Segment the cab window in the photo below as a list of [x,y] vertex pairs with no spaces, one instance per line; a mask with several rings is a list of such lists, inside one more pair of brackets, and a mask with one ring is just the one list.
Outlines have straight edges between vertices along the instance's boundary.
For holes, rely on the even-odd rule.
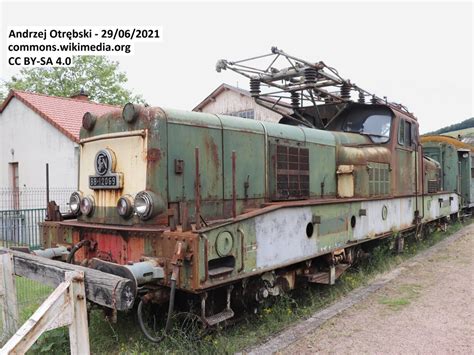
[[374,143],[386,143],[389,139],[391,123],[391,116],[383,114],[371,114],[373,115],[358,117],[356,116],[347,118],[342,127],[344,131],[349,132],[353,132],[368,135]]
[[402,119],[400,121],[398,135],[398,143],[403,146],[407,147],[411,147],[413,142],[412,135],[412,123]]

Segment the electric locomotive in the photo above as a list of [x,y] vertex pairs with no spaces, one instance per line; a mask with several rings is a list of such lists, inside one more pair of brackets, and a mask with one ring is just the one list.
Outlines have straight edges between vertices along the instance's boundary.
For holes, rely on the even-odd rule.
[[[70,208],[74,219],[62,220],[61,216],[42,224],[43,247],[48,248],[67,247],[69,261],[131,279],[135,285],[133,298],[137,300],[139,316],[143,316],[144,306],[152,304],[168,305],[170,315],[175,304],[193,303],[202,322],[210,326],[233,318],[237,307],[257,304],[295,288],[302,282],[332,284],[363,252],[364,243],[399,233],[419,231],[423,224],[458,214],[464,199],[458,190],[443,187],[441,164],[423,154],[416,118],[403,107],[371,94],[339,76],[335,70],[322,63],[308,63],[273,47],[271,55],[289,59],[291,67],[278,70],[271,67],[249,74],[237,62],[219,61],[217,70],[231,69],[250,77],[252,97],[260,104],[283,115],[279,124],[228,116],[126,104],[122,111],[116,110],[99,117],[86,113],[81,130],[79,188],[70,198]],[[282,96],[261,91],[263,86],[277,88]]]

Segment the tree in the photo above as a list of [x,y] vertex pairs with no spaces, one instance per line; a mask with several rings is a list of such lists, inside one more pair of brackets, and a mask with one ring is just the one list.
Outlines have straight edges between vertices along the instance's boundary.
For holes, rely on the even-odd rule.
[[89,96],[90,100],[101,103],[105,103],[115,105],[123,105],[129,102],[140,103],[144,103],[142,96],[134,94],[122,86],[128,81],[125,72],[119,71],[119,63],[111,60],[103,56],[74,56],[72,59],[72,65],[68,67],[52,67],[22,68],[17,76],[13,76],[10,81],[5,82],[4,85],[7,90],[14,89],[25,91],[30,91],[55,96],[64,96],[68,97],[78,93],[83,89]]
[[454,124],[444,127],[432,132],[426,133],[426,135],[433,135],[447,133],[453,131],[455,131],[474,127],[474,117],[465,120],[459,123]]

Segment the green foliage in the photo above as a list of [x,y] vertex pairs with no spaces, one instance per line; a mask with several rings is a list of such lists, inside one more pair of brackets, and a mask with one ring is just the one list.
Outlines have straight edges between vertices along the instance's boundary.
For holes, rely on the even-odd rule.
[[465,120],[459,123],[454,124],[444,127],[432,132],[426,133],[426,135],[435,135],[463,129],[470,128],[474,127],[474,117]]
[[7,90],[14,89],[39,93],[55,96],[63,96],[67,97],[79,93],[83,88],[89,96],[89,99],[96,102],[117,105],[123,105],[128,102],[141,103],[145,102],[140,95],[135,95],[123,86],[128,80],[125,73],[120,71],[118,62],[110,60],[103,56],[74,56],[71,67],[49,67],[27,68],[21,69],[18,76],[13,76],[10,80],[3,84]]
[[63,327],[49,331],[43,334],[35,343],[30,349],[29,354],[67,354],[69,351],[69,339],[68,328]]
[[0,83],[0,106],[1,104],[4,100],[6,97],[6,92],[5,85]]

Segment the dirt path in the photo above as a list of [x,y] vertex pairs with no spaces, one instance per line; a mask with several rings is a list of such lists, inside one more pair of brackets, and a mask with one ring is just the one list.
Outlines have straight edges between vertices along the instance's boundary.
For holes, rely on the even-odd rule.
[[474,268],[473,258],[474,248],[474,225],[470,225],[459,232],[461,236],[445,246],[437,249],[424,258],[417,257],[402,264],[402,271],[399,276],[354,306],[347,309],[324,324],[280,351],[281,354],[328,353],[340,354],[344,353],[369,354],[444,354],[448,353],[465,354],[474,354],[474,286],[473,282]]

